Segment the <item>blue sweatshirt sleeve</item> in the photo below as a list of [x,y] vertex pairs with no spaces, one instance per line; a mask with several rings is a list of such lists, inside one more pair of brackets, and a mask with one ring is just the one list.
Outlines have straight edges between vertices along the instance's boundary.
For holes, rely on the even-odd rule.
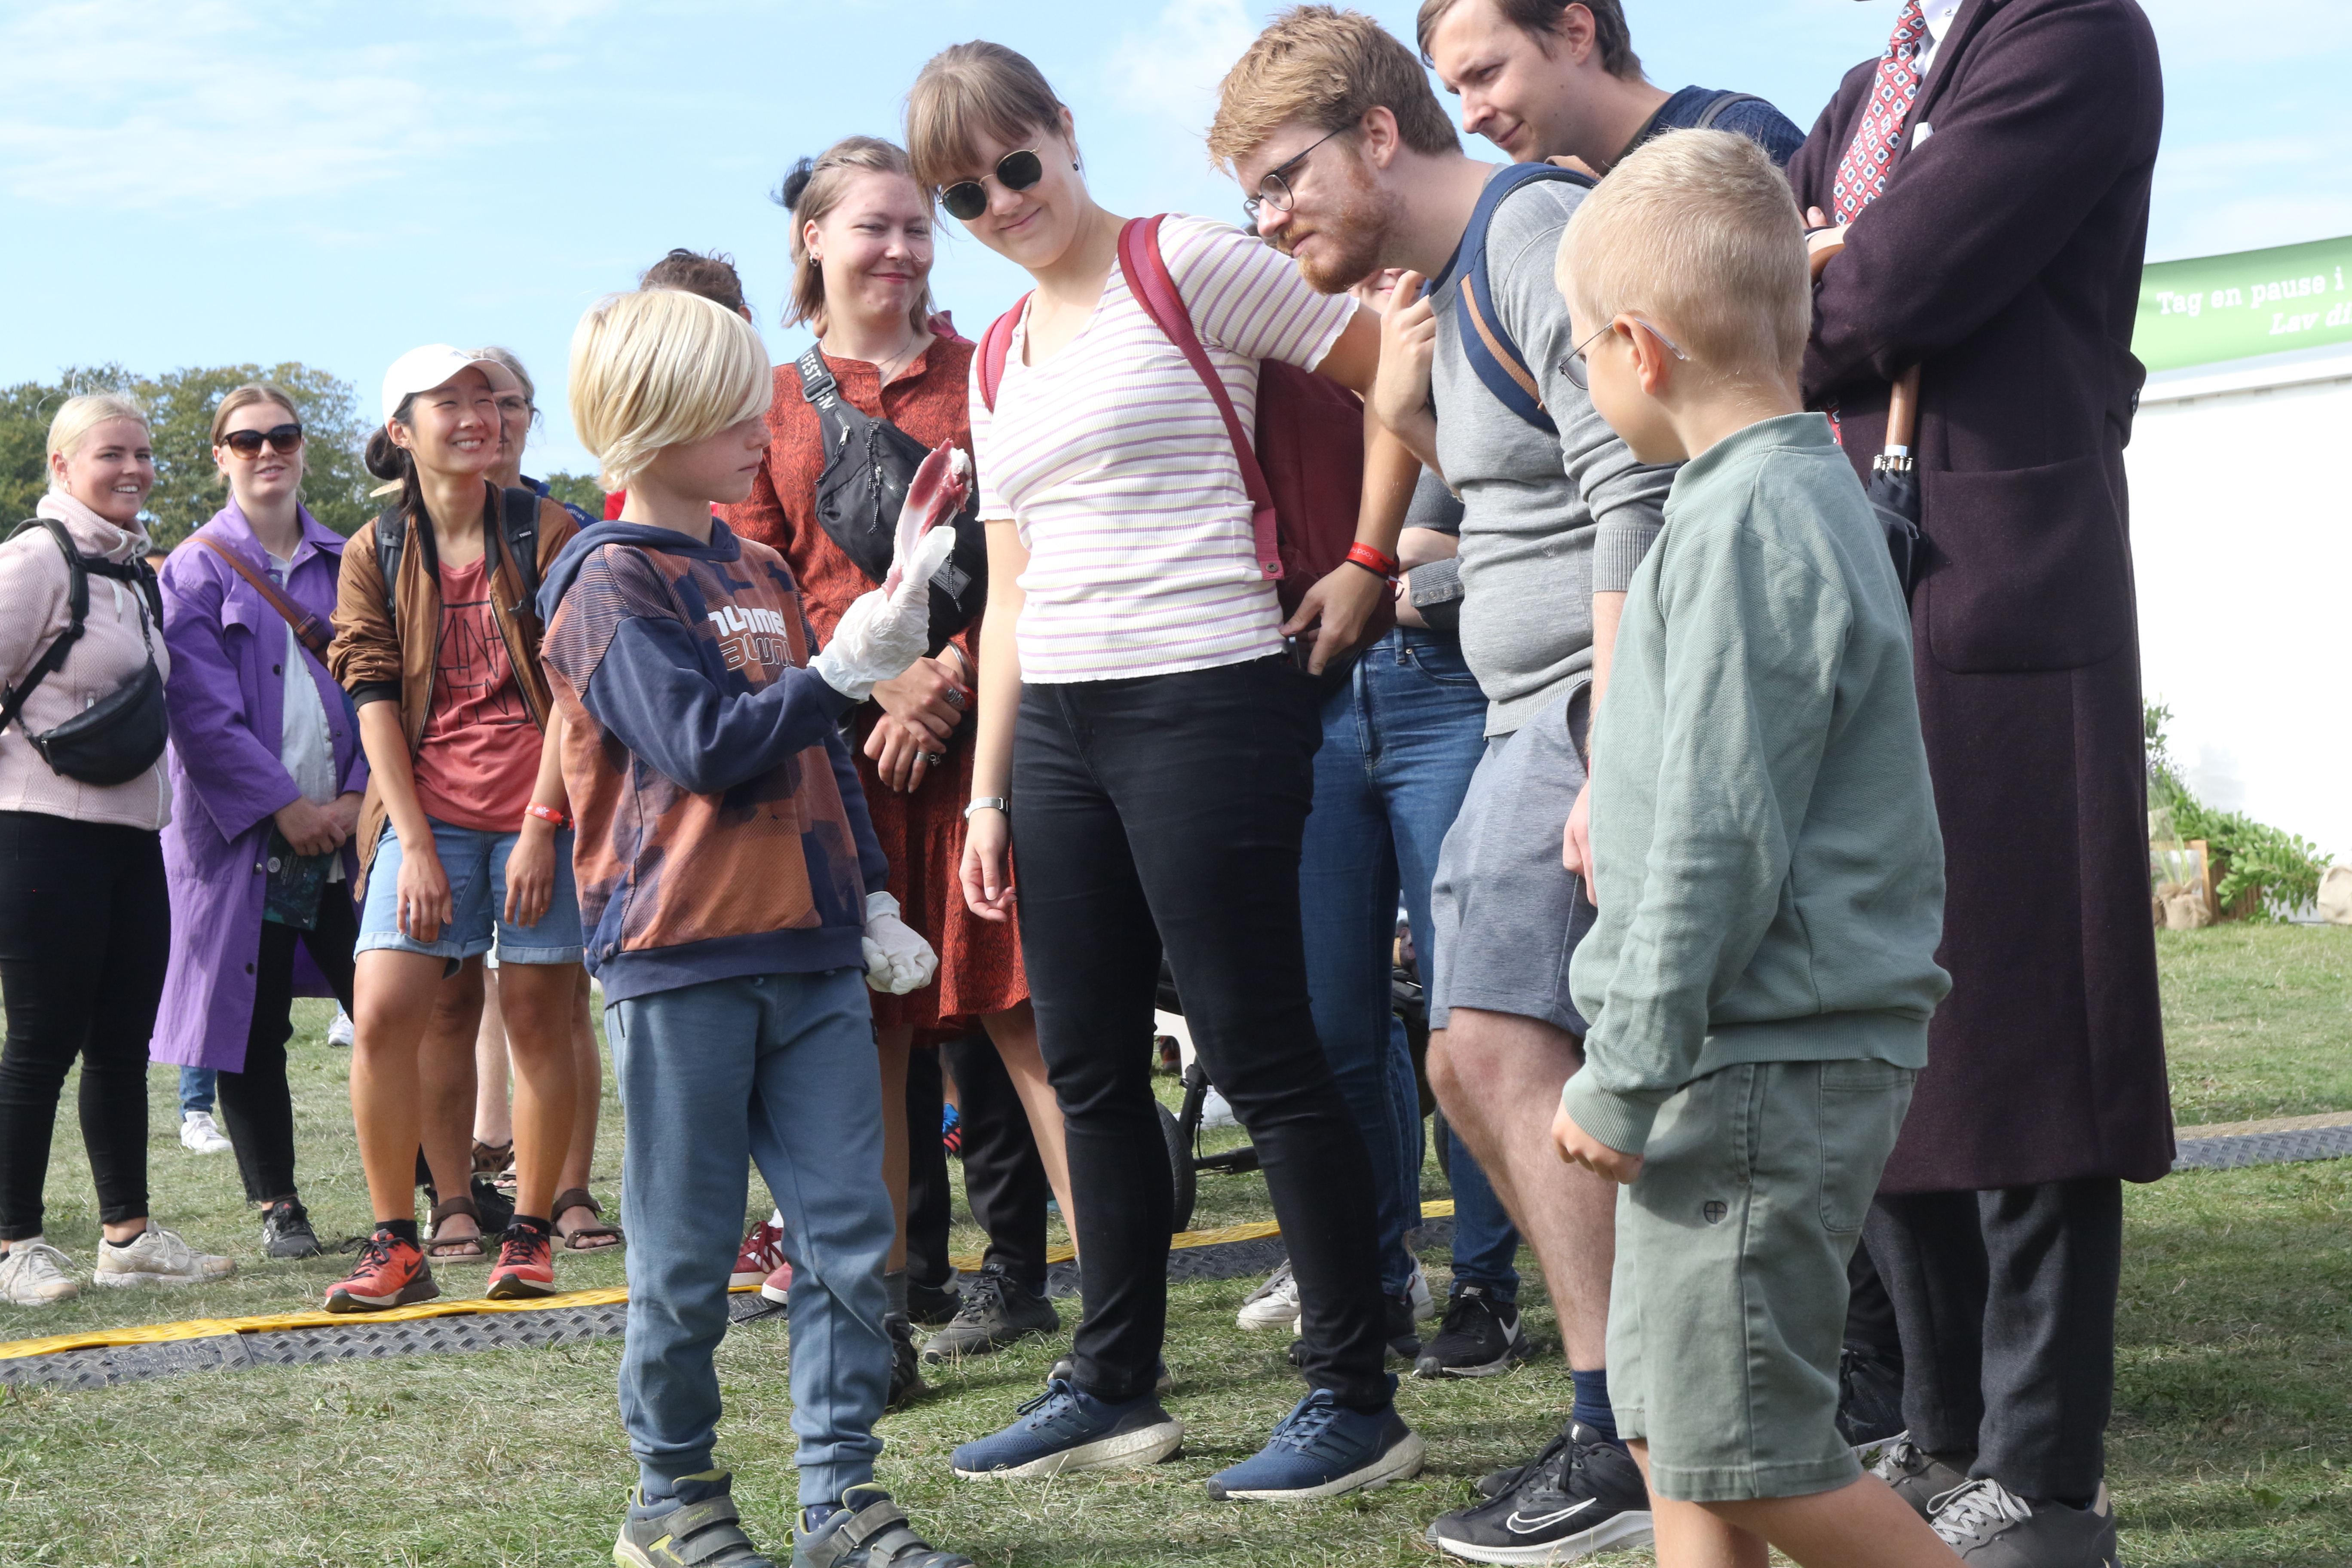
[[[808,668],[794,668],[760,691],[730,692],[707,673],[697,636],[678,619],[639,615],[621,620],[581,696],[586,710],[640,760],[691,793],[719,794],[768,772],[800,752],[832,738],[838,752],[837,721],[855,704]],[[843,795],[855,820],[863,820],[863,799],[852,772]],[[861,842],[861,864],[874,837],[869,825]]]
[[868,894],[886,889],[889,866],[873,828],[862,784],[846,745],[837,727],[829,732],[826,742],[839,793],[856,843],[863,886]]

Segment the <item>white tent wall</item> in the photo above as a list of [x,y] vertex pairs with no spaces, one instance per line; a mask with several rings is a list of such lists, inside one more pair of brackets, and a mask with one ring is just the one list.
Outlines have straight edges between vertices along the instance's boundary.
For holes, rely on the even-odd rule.
[[2126,455],[2144,689],[2148,700],[2170,707],[2169,751],[2200,799],[2312,839],[2331,858],[2352,858],[2352,711],[2347,711],[2345,654],[2352,619],[2352,355],[2336,349],[2233,366],[2209,366],[2155,378],[2144,396]]

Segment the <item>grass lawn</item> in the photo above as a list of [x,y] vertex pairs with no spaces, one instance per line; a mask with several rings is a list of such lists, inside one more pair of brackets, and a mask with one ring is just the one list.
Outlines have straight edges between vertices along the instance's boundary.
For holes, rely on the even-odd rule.
[[[186,1376],[86,1393],[0,1390],[0,1565],[580,1564],[605,1562],[630,1466],[613,1410],[617,1340],[552,1348]],[[2127,1561],[2136,1565],[2342,1568],[2352,1551],[2352,1161],[2181,1175],[2127,1194],[2127,1245],[2111,1467]],[[1570,1392],[1556,1353],[1502,1380],[1402,1386],[1404,1414],[1431,1438],[1432,1463],[1418,1480],[1368,1496],[1286,1510],[1209,1503],[1200,1479],[1252,1449],[1298,1393],[1278,1335],[1241,1335],[1231,1316],[1250,1280],[1174,1287],[1168,1353],[1189,1435],[1182,1456],[1154,1469],[1049,1483],[954,1484],[943,1462],[954,1443],[1003,1424],[1067,1340],[1037,1341],[934,1377],[935,1396],[886,1419],[882,1476],[934,1539],[991,1565],[1429,1563],[1419,1530],[1434,1513],[1470,1500],[1473,1476],[1525,1456],[1552,1433]],[[2186,1123],[2352,1109],[2352,1055],[2345,1046],[2352,932],[2227,927],[2160,936],[2179,1116]],[[188,1154],[176,1144],[173,1074],[152,1079],[155,1212],[203,1245],[240,1258],[236,1279],[171,1295],[106,1291],[47,1311],[0,1309],[0,1335],[15,1338],[136,1320],[232,1315],[312,1305],[341,1261],[262,1262],[229,1157]],[[793,1504],[783,1326],[761,1322],[731,1332],[719,1355],[728,1404],[720,1448],[754,1533],[782,1550]],[[367,1219],[341,1095],[344,1056],[320,1043],[324,1007],[310,1012],[295,1055],[303,1183],[322,1237],[353,1236]],[[96,1237],[87,1168],[68,1111],[53,1157],[49,1234],[86,1264]],[[1265,1217],[1259,1179],[1208,1177],[1196,1225]],[[616,1259],[563,1258],[567,1284],[618,1283]],[[609,1198],[618,1161],[609,1121],[596,1188]],[[1530,1268],[1529,1328],[1557,1344]],[[449,1276],[452,1295],[478,1283],[479,1267]],[[1650,1561],[1636,1552],[1591,1561],[1617,1568]],[[1444,1256],[1426,1259],[1442,1290]],[[1426,1194],[1445,1192],[1433,1163]]]

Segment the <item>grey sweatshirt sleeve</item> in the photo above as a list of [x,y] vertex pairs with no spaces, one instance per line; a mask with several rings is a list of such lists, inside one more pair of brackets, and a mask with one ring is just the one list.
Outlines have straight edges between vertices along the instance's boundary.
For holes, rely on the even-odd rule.
[[[1568,308],[1555,282],[1555,263],[1560,237],[1585,192],[1564,183],[1532,186],[1499,204],[1489,232],[1489,277],[1501,319],[1537,379],[1545,407],[1559,429],[1563,467],[1593,519],[1592,592],[1622,594],[1662,525],[1662,509],[1676,467],[1642,465],[1560,367],[1575,345]],[[1553,201],[1528,199],[1538,193]]]
[[1615,1150],[1641,1153],[1662,1100],[1692,1079],[1708,1033],[1711,998],[1728,992],[1747,970],[1782,905],[1798,828],[1803,823],[1823,755],[1852,610],[1843,587],[1731,517],[1684,520],[1657,575],[1655,599],[1637,597],[1631,607],[1657,617],[1642,631],[1663,649],[1662,695],[1645,702],[1632,685],[1612,686],[1605,723],[1612,738],[1630,727],[1648,732],[1596,750],[1593,790],[1596,856],[1606,854],[1611,761],[1617,753],[1657,755],[1654,811],[1637,904],[1585,1046],[1586,1068],[1569,1080],[1561,1103],[1580,1128]]

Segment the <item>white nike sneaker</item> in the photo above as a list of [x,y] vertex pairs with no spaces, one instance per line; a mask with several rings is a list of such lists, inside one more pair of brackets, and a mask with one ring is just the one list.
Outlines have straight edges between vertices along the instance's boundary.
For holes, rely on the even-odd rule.
[[7,1253],[0,1258],[0,1300],[21,1306],[48,1305],[72,1298],[79,1293],[82,1286],[70,1271],[70,1259],[38,1236],[13,1242]]
[[1286,1260],[1245,1298],[1237,1314],[1237,1326],[1249,1330],[1292,1328],[1300,1312],[1300,1300],[1291,1264]]
[[148,1284],[184,1284],[205,1282],[224,1278],[233,1272],[236,1265],[229,1258],[198,1253],[178,1235],[151,1221],[147,1228],[125,1247],[101,1241],[91,1279],[94,1285],[118,1287]]
[[184,1113],[180,1130],[180,1142],[189,1150],[203,1153],[215,1153],[231,1151],[232,1142],[219,1129],[212,1114],[205,1111],[188,1111]]

